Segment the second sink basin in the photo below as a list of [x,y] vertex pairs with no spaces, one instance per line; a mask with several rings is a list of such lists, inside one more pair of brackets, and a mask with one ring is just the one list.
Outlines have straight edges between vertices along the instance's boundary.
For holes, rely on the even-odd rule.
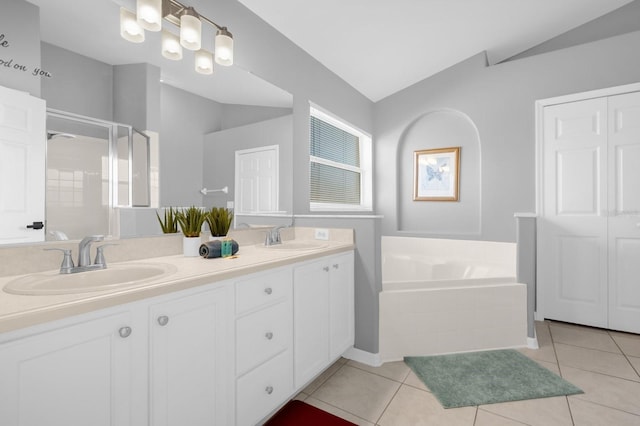
[[70,294],[115,289],[127,286],[136,286],[174,273],[176,269],[173,265],[156,263],[150,264],[137,263],[131,264],[109,265],[106,269],[68,274],[60,274],[56,272],[39,273],[23,276],[8,283],[4,288],[6,293],[25,295],[43,295]]

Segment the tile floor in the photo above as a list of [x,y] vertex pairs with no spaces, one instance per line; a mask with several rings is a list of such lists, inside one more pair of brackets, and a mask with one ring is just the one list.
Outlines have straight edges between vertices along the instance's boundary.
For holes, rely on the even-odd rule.
[[640,335],[628,334],[561,323],[544,321],[536,324],[540,350],[521,349],[522,353],[581,388],[585,394],[566,397],[558,397],[449,409],[445,410],[423,384],[403,362],[392,362],[376,368],[343,359],[339,360],[299,394],[296,398],[360,425],[399,426],[422,425],[504,426],[513,425],[596,425],[600,426],[627,425],[640,426]]

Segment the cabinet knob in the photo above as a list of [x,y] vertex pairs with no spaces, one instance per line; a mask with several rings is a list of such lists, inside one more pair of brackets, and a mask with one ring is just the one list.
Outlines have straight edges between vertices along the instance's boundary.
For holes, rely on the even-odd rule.
[[273,333],[271,332],[267,332],[265,335],[266,339],[271,340],[273,337]]
[[129,337],[131,335],[132,331],[131,327],[125,326],[126,327],[121,327],[118,332],[119,332],[120,337],[125,338]]
[[168,316],[164,315],[157,317],[157,321],[160,326],[165,326],[168,324],[169,320]]
[[265,392],[270,395],[271,394],[273,393],[274,389],[272,386],[268,386],[265,388]]
[[326,267],[323,267],[323,271],[328,272],[329,271],[329,267],[328,266],[324,266]]
[[333,268],[335,269],[339,269],[339,264],[333,264]]
[[264,289],[264,291],[267,295],[271,295],[272,293],[272,288],[270,287],[268,287]]

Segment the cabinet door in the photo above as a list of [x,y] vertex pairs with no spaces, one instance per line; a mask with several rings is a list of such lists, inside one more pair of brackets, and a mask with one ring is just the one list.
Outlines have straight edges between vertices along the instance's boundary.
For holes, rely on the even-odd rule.
[[296,388],[300,387],[312,378],[326,366],[329,360],[329,324],[328,320],[329,304],[329,267],[327,261],[319,261],[294,268],[294,376]]
[[66,425],[118,426],[131,424],[131,378],[132,340],[137,332],[131,329],[130,315],[125,312],[43,333],[0,345],[0,424],[25,426]]
[[152,306],[150,310],[150,382],[151,424],[155,426],[174,425],[206,426],[231,424],[228,415],[232,410],[227,399],[231,393],[228,371],[232,361],[233,346],[227,332],[228,321],[226,308],[228,301],[226,287],[182,297]]
[[330,358],[333,359],[338,357],[354,344],[354,259],[353,252],[328,259],[330,270],[329,293],[329,317],[330,339]]

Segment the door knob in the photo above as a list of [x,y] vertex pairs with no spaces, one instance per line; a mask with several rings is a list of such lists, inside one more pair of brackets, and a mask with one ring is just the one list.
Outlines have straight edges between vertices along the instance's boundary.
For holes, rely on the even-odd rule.
[[160,326],[164,326],[168,324],[169,320],[168,316],[164,315],[158,317],[157,321]]
[[26,228],[37,230],[44,228],[44,226],[43,222],[39,221],[33,221],[31,225],[27,225]]

